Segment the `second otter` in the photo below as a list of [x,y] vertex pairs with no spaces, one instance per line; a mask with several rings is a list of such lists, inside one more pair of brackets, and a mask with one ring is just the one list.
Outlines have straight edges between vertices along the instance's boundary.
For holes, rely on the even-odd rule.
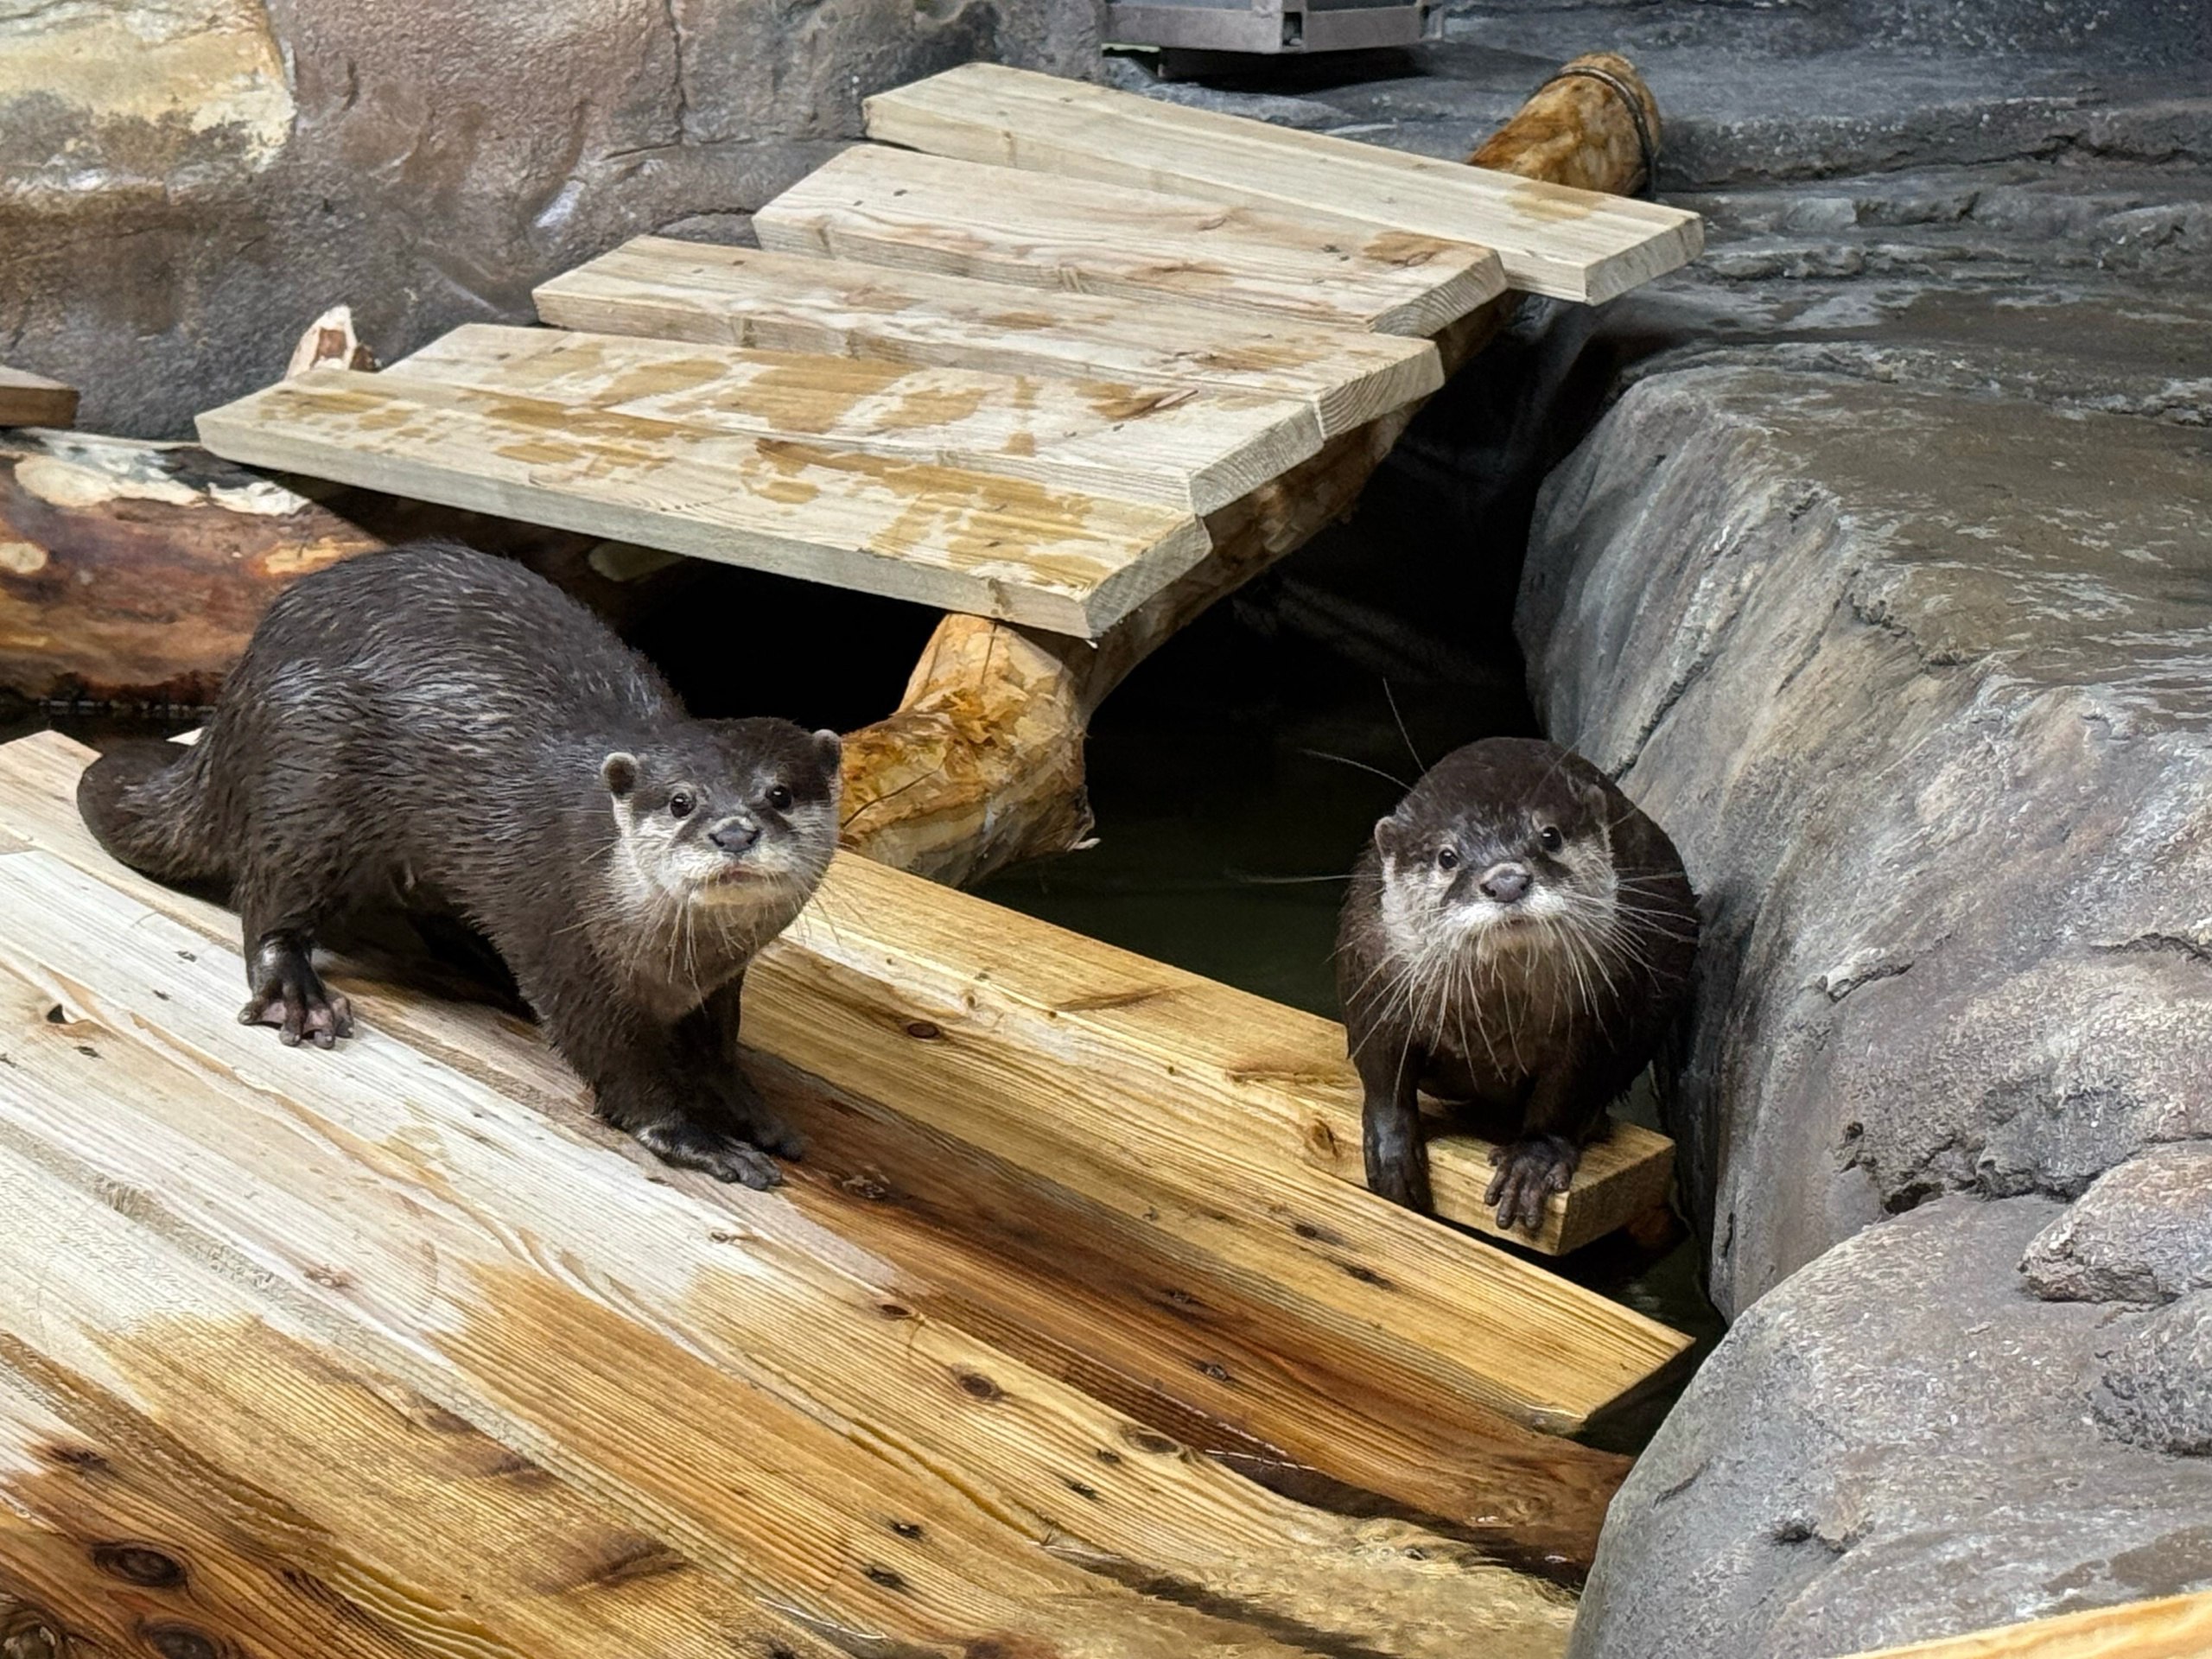
[[1687,997],[1699,927],[1694,899],[1679,856],[1663,832],[1592,765],[1558,746],[1535,740],[1489,739],[1457,750],[1425,774],[1393,814],[1381,820],[1355,869],[1340,920],[1337,973],[1351,1050],[1363,1086],[1363,1141],[1368,1183],[1378,1193],[1421,1211],[1432,1207],[1418,1095],[1497,1109],[1515,1121],[1516,1135],[1492,1157],[1497,1172],[1485,1195],[1503,1227],[1539,1228],[1549,1194],[1565,1191],[1602,1114],[1644,1068]]

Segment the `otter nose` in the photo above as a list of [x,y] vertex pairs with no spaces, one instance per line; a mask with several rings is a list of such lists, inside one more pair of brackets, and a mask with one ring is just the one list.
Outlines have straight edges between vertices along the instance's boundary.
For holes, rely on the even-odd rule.
[[760,832],[759,824],[747,817],[733,817],[716,825],[710,833],[709,838],[715,846],[730,855],[740,855],[752,848],[758,841]]
[[1511,863],[1504,863],[1494,867],[1486,872],[1478,885],[1481,893],[1499,905],[1511,905],[1518,902],[1525,896],[1532,884],[1532,875],[1524,867]]

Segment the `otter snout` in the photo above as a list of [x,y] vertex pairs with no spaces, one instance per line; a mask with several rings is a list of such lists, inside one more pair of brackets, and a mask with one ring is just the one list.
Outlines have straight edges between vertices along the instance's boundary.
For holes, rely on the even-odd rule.
[[1485,897],[1500,905],[1511,905],[1520,902],[1527,894],[1534,883],[1531,873],[1521,864],[1508,862],[1496,865],[1485,872],[1477,885]]
[[733,816],[715,825],[708,837],[717,849],[732,856],[741,856],[751,849],[759,841],[761,831],[759,823],[747,816],[741,814]]

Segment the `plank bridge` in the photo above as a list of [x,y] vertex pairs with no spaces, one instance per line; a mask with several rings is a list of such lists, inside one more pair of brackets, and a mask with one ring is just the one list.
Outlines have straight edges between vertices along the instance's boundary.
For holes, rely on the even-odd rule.
[[816,903],[748,977],[747,1023],[765,1085],[810,1142],[789,1189],[760,1195],[666,1169],[592,1120],[581,1086],[512,1014],[427,989],[372,954],[334,964],[365,1031],[338,1056],[285,1049],[233,1020],[243,971],[230,914],[124,872],[93,845],[71,802],[87,752],[53,734],[0,747],[0,1645],[35,1628],[71,1655],[966,1656],[979,1659],[1557,1655],[1621,1459],[1571,1438],[1676,1368],[1687,1339],[1543,1267],[1663,1198],[1669,1147],[1628,1124],[1597,1145],[1526,1252],[1480,1241],[1487,1147],[1445,1136],[1433,1157],[1442,1226],[1368,1194],[1342,1027],[1001,910],[944,884],[1079,835],[1081,722],[1117,678],[1190,615],[1340,512],[1401,429],[1523,291],[1597,302],[1694,255],[1696,219],[1656,205],[1243,122],[981,65],[871,99],[871,137],[760,212],[758,249],[639,238],[540,289],[541,328],[462,327],[382,372],[317,368],[202,417],[202,441],[225,457],[910,600],[949,612],[900,710],[849,743],[847,844]]

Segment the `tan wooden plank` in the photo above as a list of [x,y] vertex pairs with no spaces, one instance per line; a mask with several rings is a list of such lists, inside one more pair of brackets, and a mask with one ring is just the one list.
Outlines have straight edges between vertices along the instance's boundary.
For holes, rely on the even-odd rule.
[[1091,638],[1199,561],[1211,543],[1197,519],[1153,505],[1049,488],[1028,480],[855,453],[826,442],[755,438],[397,375],[324,368],[199,416],[202,444],[226,458],[928,604]]
[[2089,1610],[1984,1630],[1967,1635],[1865,1653],[1854,1659],[2202,1659],[2212,1651],[2212,1594],[2196,1593]]
[[[1511,1422],[1408,1367],[1376,1364],[1361,1332],[1254,1300],[1236,1280],[1100,1210],[865,1103],[778,1066],[757,1074],[812,1142],[785,1205],[763,1205],[700,1177],[671,1173],[628,1140],[589,1120],[587,1092],[526,1024],[486,1006],[424,995],[420,976],[398,983],[371,963],[337,962],[328,966],[364,1023],[537,1108],[760,1233],[868,1282],[1122,1408],[1155,1429],[1222,1453],[1293,1491],[1347,1490],[1356,1513],[1382,1503],[1402,1512],[1437,1516],[1499,1554],[1554,1573],[1587,1567],[1605,1505],[1626,1462]],[[92,752],[51,732],[0,746],[0,847],[42,849],[224,947],[236,948],[239,925],[227,911],[124,872],[94,843],[73,808],[74,784]]]
[[613,412],[751,437],[828,444],[868,454],[1027,479],[1040,484],[1205,513],[1237,500],[1319,451],[1322,440],[1311,406],[1300,402],[1171,386],[995,373],[841,357],[772,353],[559,330],[466,325],[395,365],[393,372],[601,412]]
[[[1420,1528],[1319,1516],[1234,1477],[1068,1388],[751,1228],[729,1223],[378,1032],[350,1046],[342,1065],[308,1066],[231,1019],[241,963],[111,888],[38,853],[0,858],[0,963],[19,982],[0,1128],[92,1191],[136,1190],[242,1283],[270,1283],[345,1353],[365,1363],[404,1363],[404,1381],[632,1512],[686,1517],[655,1536],[741,1577],[768,1605],[794,1605],[813,1628],[1014,1634],[1103,1653],[1274,1652],[1236,1613],[1224,1629],[1114,1587],[1176,1581],[1266,1628],[1297,1626],[1370,1650],[1446,1659],[1472,1630],[1514,1654],[1556,1655],[1565,1642],[1564,1601]],[[595,1364],[618,1365],[624,1405],[612,1408],[593,1384]],[[749,1496],[742,1515],[709,1496],[734,1484]]]
[[1678,208],[1480,169],[1000,66],[976,62],[869,99],[864,107],[870,137],[938,154],[1072,178],[1128,185],[1389,227],[1405,232],[1472,243],[1496,250],[1510,288],[1572,300],[1599,302],[1688,262],[1703,245],[1700,217]]
[[1162,300],[1011,290],[1001,283],[757,250],[642,237],[542,285],[534,291],[540,317],[564,327],[706,343],[1087,379],[1098,378],[1306,400],[1327,438],[1353,429],[1439,389],[1444,378],[1436,348],[1428,342],[1347,328],[1319,328],[1264,315],[1233,315]]
[[0,364],[0,427],[23,426],[67,428],[74,423],[79,400],[79,391],[59,382]]
[[1142,297],[1161,295],[1206,308],[1276,313],[1306,321],[1406,335],[1431,336],[1504,289],[1502,270],[1489,249],[1393,229],[1360,231],[1343,223],[1319,225],[1285,213],[1065,177],[1042,190],[1017,170],[933,155],[866,145],[851,148],[756,212],[753,225],[763,247],[1055,289]]

